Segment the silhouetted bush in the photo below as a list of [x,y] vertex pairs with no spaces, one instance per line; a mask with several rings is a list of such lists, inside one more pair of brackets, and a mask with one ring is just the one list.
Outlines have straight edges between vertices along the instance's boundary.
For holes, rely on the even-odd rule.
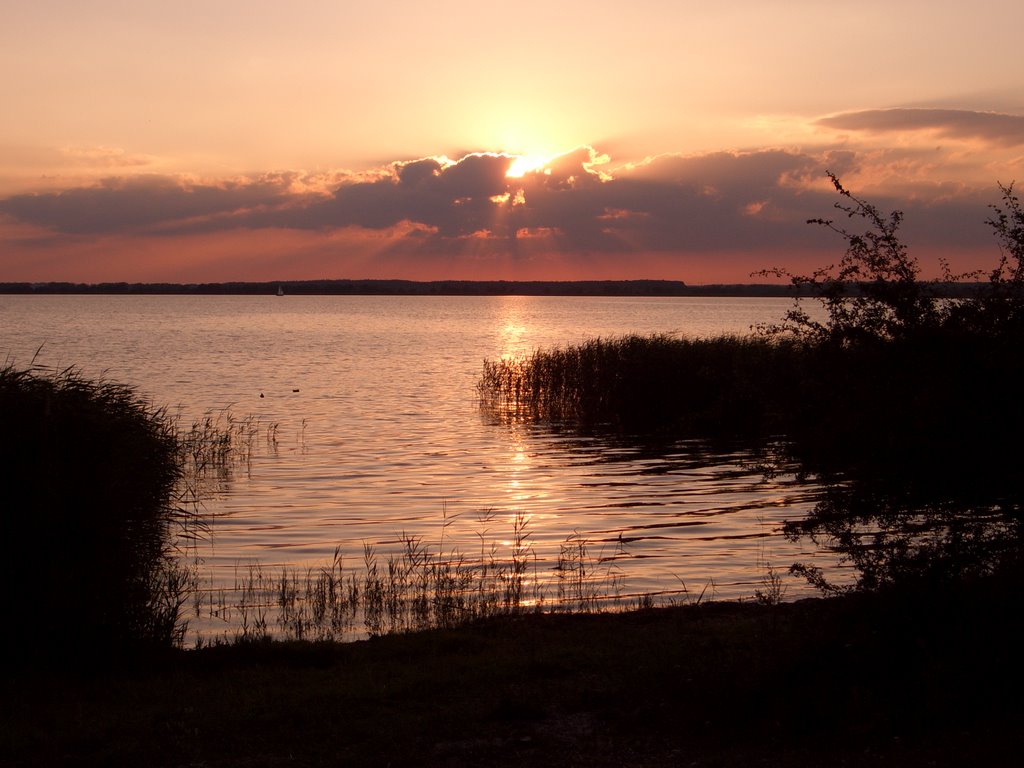
[[[806,519],[788,525],[790,535],[808,535],[837,551],[857,571],[859,589],[920,588],[927,590],[993,575],[1020,583],[1024,489],[1020,436],[1024,431],[1024,406],[1015,394],[1024,378],[1024,363],[1019,352],[1024,338],[1024,214],[1011,186],[1000,185],[1004,203],[988,221],[1000,245],[1000,260],[973,298],[945,298],[937,288],[948,281],[981,275],[952,275],[944,264],[942,281],[924,281],[896,231],[903,217],[898,211],[885,218],[871,205],[851,195],[833,174],[828,174],[845,201],[836,206],[850,217],[868,221],[867,232],[854,233],[823,219],[811,220],[840,234],[848,246],[838,266],[791,278],[795,287],[817,293],[828,314],[824,322],[813,322],[797,302],[782,324],[765,329],[770,337],[795,338],[806,342],[802,380],[787,431],[795,457],[828,483],[826,494]],[[798,564],[795,569],[828,591],[821,575]]]
[[[999,185],[1005,207],[991,205],[995,215],[986,221],[996,236],[1000,249],[1000,258],[974,296],[949,298],[943,289],[961,280],[981,278],[983,270],[955,275],[943,261],[941,279],[922,281],[918,262],[897,234],[904,215],[898,210],[886,215],[845,188],[835,174],[827,173],[842,200],[834,205],[850,219],[864,221],[868,228],[861,232],[850,230],[829,219],[811,219],[808,223],[824,226],[840,235],[847,247],[838,264],[821,268],[808,275],[794,275],[784,268],[767,269],[763,274],[788,278],[797,291],[796,301],[781,323],[762,326],[761,332],[771,337],[790,336],[818,345],[828,344],[845,347],[857,345],[934,339],[936,335],[973,340],[1024,336],[1024,213],[1011,185]],[[826,321],[813,320],[801,304],[800,296],[812,295],[827,311]]]
[[1000,249],[1000,260],[988,275],[988,281],[975,302],[958,302],[951,308],[951,318],[958,327],[973,335],[1024,338],[1024,213],[1011,185],[1000,185],[1004,207],[992,205],[994,216],[985,222],[992,228]]
[[1001,187],[1005,209],[992,205],[996,215],[988,221],[1000,243],[1001,259],[973,298],[947,298],[940,289],[950,281],[980,274],[953,275],[944,264],[942,280],[922,281],[918,264],[897,234],[902,215],[898,210],[886,216],[845,189],[835,175],[828,174],[843,200],[835,205],[850,218],[867,222],[865,232],[850,231],[825,218],[810,221],[838,232],[848,246],[838,266],[821,269],[808,276],[790,276],[797,289],[816,294],[827,312],[825,321],[811,320],[798,299],[781,324],[760,329],[771,339],[796,338],[803,346],[797,391],[785,430],[795,441],[802,458],[821,470],[830,462],[845,467],[851,463],[894,467],[903,476],[913,471],[933,474],[936,466],[986,466],[1009,472],[1016,436],[1024,426],[1024,409],[1012,395],[1024,373],[1019,351],[1024,336],[1024,215],[1011,187]]
[[[852,231],[830,219],[812,219],[808,221],[836,232],[846,243],[846,249],[838,264],[819,268],[809,275],[794,275],[784,268],[767,269],[763,274],[788,278],[801,295],[813,295],[827,311],[827,320],[820,322],[811,318],[798,299],[781,324],[766,326],[760,330],[771,336],[790,335],[815,344],[827,343],[842,346],[868,342],[905,339],[942,325],[949,304],[940,300],[933,286],[939,281],[921,282],[919,265],[897,234],[904,215],[896,210],[886,216],[869,203],[851,194],[834,174],[827,173],[842,200],[834,206],[852,220],[863,220],[868,226],[863,232]],[[953,275],[944,267],[943,284],[963,276]]]
[[51,376],[7,366],[0,370],[0,409],[5,437],[0,445],[0,465],[6,497],[0,516],[6,548],[3,559],[7,637],[24,653],[55,659],[111,657],[148,646],[169,646],[180,638],[179,610],[184,600],[187,574],[178,563],[177,538],[194,520],[194,513],[176,503],[175,493],[183,470],[174,426],[161,409],[155,409],[127,386],[87,380],[71,369]]

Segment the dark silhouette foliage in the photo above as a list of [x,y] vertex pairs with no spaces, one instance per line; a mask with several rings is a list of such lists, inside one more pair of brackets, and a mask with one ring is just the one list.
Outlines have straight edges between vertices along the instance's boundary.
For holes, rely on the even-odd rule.
[[[788,278],[800,293],[813,295],[827,310],[827,320],[823,323],[812,319],[798,299],[781,324],[768,326],[762,329],[770,335],[791,334],[806,341],[844,346],[873,341],[906,339],[942,324],[945,307],[933,285],[920,280],[920,264],[908,251],[898,232],[904,216],[899,210],[884,215],[873,205],[855,196],[843,186],[837,176],[829,171],[828,175],[842,200],[834,206],[850,220],[868,225],[863,231],[848,228],[832,219],[818,218],[807,221],[838,233],[846,243],[845,253],[839,262],[816,270],[810,275],[793,275],[781,267],[767,270],[761,274]],[[944,267],[943,283],[965,276],[952,274]]]
[[175,493],[182,471],[175,428],[163,411],[152,407],[127,386],[87,380],[71,370],[52,375],[9,367],[0,368],[0,409],[5,437],[0,445],[0,470],[8,497],[0,513],[6,550],[2,559],[3,581],[7,589],[7,635],[23,654],[47,660],[111,659],[149,647],[167,647],[178,641],[183,630],[179,615],[186,591],[186,573],[179,564],[176,542],[194,518],[194,513],[176,503]]
[[[825,323],[812,321],[797,302],[782,325],[767,329],[768,336],[793,336],[806,344],[804,376],[790,428],[793,450],[806,468],[826,480],[828,491],[807,519],[789,525],[788,532],[829,542],[856,569],[860,589],[878,589],[917,584],[928,588],[998,574],[1019,579],[1024,475],[1020,460],[1020,435],[1024,433],[1024,408],[1013,393],[1024,379],[1024,364],[1019,353],[1024,335],[1024,214],[1011,186],[1000,185],[1004,206],[992,206],[995,215],[987,221],[999,243],[1001,258],[973,298],[943,298],[933,282],[920,281],[918,265],[898,237],[899,211],[884,217],[871,205],[851,195],[833,174],[828,174],[843,199],[836,208],[869,224],[867,232],[857,234],[824,219],[811,220],[842,235],[848,247],[838,266],[791,278],[795,286],[816,291],[828,314]],[[826,590],[830,588],[817,573],[797,565],[795,569]],[[942,282],[980,275],[952,275],[944,264]]]
[[874,477],[862,475],[829,484],[808,518],[787,522],[784,533],[793,540],[807,535],[820,545],[833,548],[858,576],[853,587],[839,588],[829,583],[820,570],[800,564],[791,568],[827,594],[855,589],[873,591],[884,589],[939,591],[961,584],[980,584],[999,578],[1006,582],[1021,583],[1024,536],[1024,505],[1020,497],[1019,478],[993,475],[982,477],[971,475],[931,479],[931,484],[922,485],[919,478]]
[[1019,198],[1014,194],[1012,184],[1006,185],[999,184],[1005,209],[997,205],[990,206],[994,212],[994,216],[987,220],[998,240],[1001,251],[1000,262],[990,275],[990,281],[1002,288],[1011,287],[1018,288],[1024,285],[1024,211],[1021,207]]
[[986,221],[999,243],[1000,259],[988,275],[988,280],[975,302],[959,302],[950,313],[958,326],[974,336],[1024,337],[1024,213],[1011,185],[999,185],[1004,206],[991,205],[994,215]]
[[[788,278],[799,295],[781,323],[761,327],[762,333],[772,337],[788,335],[807,342],[843,346],[884,342],[914,341],[923,337],[967,335],[973,340],[1024,333],[1024,213],[1011,185],[999,185],[1004,205],[991,205],[994,215],[986,221],[998,240],[1000,259],[971,297],[948,297],[943,289],[954,283],[987,275],[982,271],[954,274],[943,261],[941,279],[921,280],[919,263],[898,235],[904,214],[897,210],[886,215],[845,188],[835,173],[826,173],[842,199],[834,205],[848,219],[864,223],[867,228],[860,232],[824,218],[809,219],[808,223],[822,226],[838,234],[847,245],[840,262],[815,270],[809,275],[794,275],[782,268],[773,268],[760,274]],[[810,318],[799,297],[809,295],[822,304],[828,316],[824,323]]]

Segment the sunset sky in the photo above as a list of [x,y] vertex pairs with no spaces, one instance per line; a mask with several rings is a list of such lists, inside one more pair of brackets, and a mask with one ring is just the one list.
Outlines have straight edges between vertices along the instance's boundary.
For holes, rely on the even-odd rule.
[[536,279],[667,278],[696,283],[752,281],[751,272],[780,264],[802,271],[838,259],[843,243],[805,219],[835,214],[826,168],[880,208],[906,212],[905,238],[929,275],[943,256],[961,270],[994,265],[999,249],[984,221],[1000,198],[998,183],[1024,182],[1024,73],[1019,52],[1024,6],[1019,0],[865,0],[847,5],[808,0],[734,0],[713,4],[683,0],[467,2],[195,0],[37,0],[4,4],[0,39],[0,281],[201,281],[341,278]]

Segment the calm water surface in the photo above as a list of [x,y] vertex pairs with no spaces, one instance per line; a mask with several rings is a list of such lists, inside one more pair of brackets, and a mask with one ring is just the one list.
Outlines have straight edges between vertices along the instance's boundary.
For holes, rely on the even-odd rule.
[[[718,598],[746,598],[760,586],[768,562],[781,569],[798,559],[830,567],[836,558],[806,542],[789,543],[777,533],[782,520],[802,516],[813,504],[816,488],[784,474],[766,481],[743,453],[711,455],[685,443],[648,450],[612,440],[563,436],[538,427],[493,424],[479,410],[475,388],[483,360],[624,333],[676,332],[692,336],[747,332],[754,323],[780,319],[788,299],[485,297],[269,297],[0,296],[0,356],[20,365],[35,363],[57,368],[75,365],[86,374],[126,383],[188,420],[220,408],[278,426],[276,448],[259,437],[251,466],[238,468],[225,489],[206,504],[215,519],[212,538],[200,550],[204,579],[212,587],[231,585],[241,564],[312,566],[329,560],[338,545],[353,564],[361,561],[364,542],[386,552],[404,531],[448,550],[479,551],[480,535],[507,547],[515,514],[525,513],[541,568],[549,567],[560,543],[576,531],[591,541],[592,552],[612,552],[621,536],[626,554],[616,560],[627,593],[713,590]],[[805,585],[787,577],[787,598],[806,593]],[[495,513],[489,523],[480,522],[484,509]]]

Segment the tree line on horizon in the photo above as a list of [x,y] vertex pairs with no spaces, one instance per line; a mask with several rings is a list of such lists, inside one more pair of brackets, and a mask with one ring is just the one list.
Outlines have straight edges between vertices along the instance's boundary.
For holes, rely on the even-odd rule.
[[[280,287],[286,295],[500,296],[505,295],[541,296],[637,296],[662,297],[769,297],[814,296],[814,290],[807,286],[773,283],[722,283],[691,285],[682,281],[649,279],[625,280],[533,281],[504,280],[486,281],[462,280],[422,281],[393,279],[326,279],[320,280],[196,283],[140,283],[120,282],[80,283],[56,281],[44,282],[0,282],[0,294],[29,295],[90,294],[101,295],[275,295]],[[938,281],[930,285],[942,296],[952,298],[968,298],[979,294],[985,285],[977,281]],[[858,293],[858,286],[850,283],[845,290],[851,295]]]

